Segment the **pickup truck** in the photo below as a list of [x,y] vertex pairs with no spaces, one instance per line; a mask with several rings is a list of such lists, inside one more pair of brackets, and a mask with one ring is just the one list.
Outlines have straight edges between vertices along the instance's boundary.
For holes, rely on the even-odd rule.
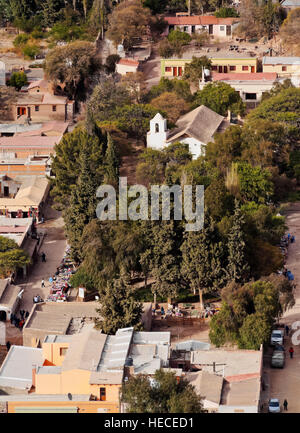
[[284,331],[282,330],[277,329],[272,331],[270,342],[271,346],[279,345],[283,345],[284,337]]
[[278,368],[283,368],[285,364],[285,352],[281,350],[274,350],[271,360],[271,367]]

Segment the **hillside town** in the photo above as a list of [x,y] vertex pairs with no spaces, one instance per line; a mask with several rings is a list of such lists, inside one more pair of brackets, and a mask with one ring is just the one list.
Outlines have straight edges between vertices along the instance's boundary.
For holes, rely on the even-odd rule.
[[0,413],[96,413],[101,414],[300,413],[299,331],[300,171],[300,0],[21,0],[0,0]]

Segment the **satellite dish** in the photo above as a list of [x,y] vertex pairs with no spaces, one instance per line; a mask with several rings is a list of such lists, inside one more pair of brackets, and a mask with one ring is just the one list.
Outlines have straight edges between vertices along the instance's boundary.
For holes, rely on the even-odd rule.
[[72,394],[70,393],[68,393],[68,399],[71,400],[72,400]]

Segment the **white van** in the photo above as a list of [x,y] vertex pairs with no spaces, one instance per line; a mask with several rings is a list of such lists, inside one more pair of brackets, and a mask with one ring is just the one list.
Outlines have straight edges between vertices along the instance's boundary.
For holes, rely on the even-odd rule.
[[279,344],[279,345],[283,345],[284,337],[284,331],[282,330],[273,330],[271,335],[271,339],[270,344],[273,346]]

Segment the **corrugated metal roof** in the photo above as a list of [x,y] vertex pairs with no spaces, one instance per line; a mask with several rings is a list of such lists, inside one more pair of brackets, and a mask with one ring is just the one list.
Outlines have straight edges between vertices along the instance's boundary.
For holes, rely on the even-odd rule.
[[262,60],[262,64],[265,65],[300,65],[300,57],[274,57],[264,56]]
[[8,387],[20,389],[29,389],[32,385],[32,370],[34,366],[41,366],[43,363],[42,349],[12,345],[0,369],[0,387]]

